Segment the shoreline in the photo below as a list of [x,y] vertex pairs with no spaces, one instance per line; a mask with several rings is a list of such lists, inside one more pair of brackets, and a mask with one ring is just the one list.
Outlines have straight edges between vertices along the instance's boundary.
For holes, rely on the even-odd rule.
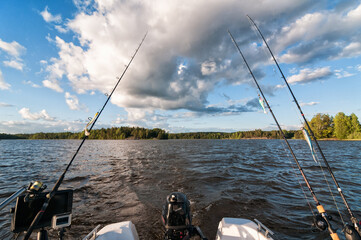
[[[89,140],[121,140],[130,141],[145,140],[150,141],[154,140],[158,141],[163,140],[284,140],[279,138],[274,138],[256,137],[254,138],[224,138],[220,139],[214,138],[200,138],[196,139],[188,138],[183,138],[175,139],[177,138],[161,139],[154,138],[152,139],[137,139],[133,138],[119,139],[110,139],[112,138],[106,139],[86,139]],[[74,139],[68,138],[60,139],[56,138],[52,139],[40,139],[42,138],[37,139],[17,138],[19,139],[9,138],[0,138],[0,142],[2,140],[83,140],[81,139]],[[328,139],[317,139],[317,141],[361,141],[361,139],[339,139],[332,138]],[[290,138],[286,140],[300,140],[304,141],[304,139],[300,139]]]

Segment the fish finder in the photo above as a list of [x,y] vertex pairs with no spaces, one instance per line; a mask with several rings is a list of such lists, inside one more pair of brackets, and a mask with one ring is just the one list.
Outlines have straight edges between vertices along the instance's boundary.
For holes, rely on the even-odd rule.
[[[41,229],[51,227],[58,229],[70,226],[71,222],[72,205],[73,195],[73,190],[59,190],[51,199],[48,206],[43,215],[40,221],[34,226],[34,230],[37,229]],[[26,231],[29,227],[37,214],[40,210],[42,206],[46,199],[46,195],[50,192],[42,192],[32,199],[28,199],[26,195],[22,195],[17,198],[16,204],[13,215],[11,223],[11,231],[15,233]]]

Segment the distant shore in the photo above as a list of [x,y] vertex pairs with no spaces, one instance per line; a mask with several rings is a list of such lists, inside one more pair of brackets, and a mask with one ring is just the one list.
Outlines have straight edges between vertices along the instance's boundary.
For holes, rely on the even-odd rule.
[[[118,128],[96,129],[92,131],[89,137],[90,140],[149,140],[194,139],[233,139],[256,140],[279,139],[284,139],[277,130],[265,131],[258,129],[251,131],[240,131],[231,133],[223,132],[199,132],[177,133],[169,133],[164,130],[158,128],[154,129],[148,129],[136,127],[122,127]],[[62,139],[81,139],[85,136],[83,132],[70,132],[48,133],[39,132],[41,133],[27,134],[12,134],[0,133],[0,139],[27,139],[31,140],[40,139],[55,139],[53,140]],[[284,134],[287,139],[305,140],[301,130],[292,130],[288,131],[284,130]],[[338,139],[333,137],[331,138],[320,138],[319,141],[361,141],[361,139]]]

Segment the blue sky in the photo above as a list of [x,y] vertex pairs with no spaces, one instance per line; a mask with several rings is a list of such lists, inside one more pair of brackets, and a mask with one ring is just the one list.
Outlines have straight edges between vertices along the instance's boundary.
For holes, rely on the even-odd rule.
[[227,33],[227,28],[231,31],[250,64],[283,128],[296,130],[303,123],[268,52],[247,19],[247,14],[253,18],[267,39],[308,119],[319,113],[334,115],[339,112],[361,116],[361,3],[357,1],[267,1],[263,0],[249,1],[230,0],[170,1],[114,1],[109,0],[87,1],[72,0],[56,1],[18,1],[2,0],[0,7],[0,133],[17,133],[81,131],[89,120],[102,106],[111,90],[145,33],[149,32],[143,45],[95,127],[136,126],[151,128],[159,127],[171,132],[210,131],[231,131],[261,129],[276,129],[270,114],[264,114],[257,100],[258,93],[242,60]]

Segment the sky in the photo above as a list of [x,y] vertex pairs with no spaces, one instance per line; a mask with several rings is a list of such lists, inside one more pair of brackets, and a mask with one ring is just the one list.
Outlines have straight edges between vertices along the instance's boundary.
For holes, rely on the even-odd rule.
[[289,0],[197,0],[153,0],[94,0],[23,0],[17,1],[1,0],[0,8],[0,133],[20,133],[82,131],[89,120],[103,105],[146,32],[147,37],[94,128],[133,126],[149,128],[160,128],[170,132],[218,131],[229,132],[259,129],[267,130],[276,129],[275,124],[270,114],[264,114],[258,100],[259,93],[243,61],[228,34],[227,29],[234,36],[257,79],[283,129],[299,129],[302,124],[301,117],[267,49],[247,17],[252,17],[267,40],[308,120],[318,113],[334,115],[341,111],[348,115],[354,113],[361,119],[361,2],[350,0],[337,1]]

